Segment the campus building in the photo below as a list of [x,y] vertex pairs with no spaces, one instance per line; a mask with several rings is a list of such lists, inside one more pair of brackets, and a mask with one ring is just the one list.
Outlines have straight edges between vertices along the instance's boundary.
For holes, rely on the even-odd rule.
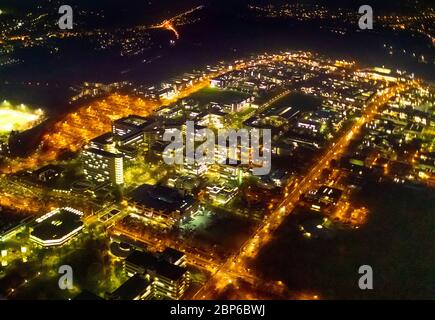
[[36,219],[36,224],[31,228],[30,239],[33,242],[41,246],[46,247],[61,246],[73,238],[82,230],[84,225],[81,219],[84,213],[72,208],[66,207],[56,209]]
[[140,276],[147,279],[151,282],[150,294],[156,298],[167,298],[177,300],[181,298],[189,286],[190,280],[190,275],[188,271],[184,266],[185,262],[184,254],[173,249],[167,250],[158,255],[152,254],[148,252],[134,251],[124,260],[124,269],[127,275],[132,277],[136,276]]
[[82,152],[83,171],[87,179],[97,184],[104,184],[109,183],[113,185],[122,185],[124,182],[124,155],[93,148],[85,148]]
[[132,204],[136,206],[140,216],[147,218],[166,226],[171,226],[185,216],[190,216],[194,214],[198,207],[198,203],[193,196],[186,194],[177,189],[161,185],[153,185],[143,184],[131,192],[128,197]]
[[130,278],[118,288],[111,294],[110,293],[109,299],[114,300],[142,300],[149,299],[152,295],[153,290],[152,287],[152,282],[147,278],[145,278],[137,274],[136,274]]

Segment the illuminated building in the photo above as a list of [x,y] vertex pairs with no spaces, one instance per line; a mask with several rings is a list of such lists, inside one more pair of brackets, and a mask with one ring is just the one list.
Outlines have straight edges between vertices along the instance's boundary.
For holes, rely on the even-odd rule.
[[225,123],[225,117],[227,114],[223,112],[216,109],[212,109],[212,110],[207,111],[204,115],[200,116],[200,120],[198,121],[198,125],[208,127],[219,129],[223,128]]
[[250,168],[245,166],[245,167],[241,165],[239,160],[239,163],[236,164],[224,163],[217,165],[211,166],[210,171],[211,173],[220,179],[224,181],[238,182],[236,183],[241,184],[243,180],[243,176],[248,174],[249,169]]
[[193,195],[195,190],[199,187],[200,183],[199,179],[198,178],[194,176],[182,175],[182,176],[169,177],[167,184],[170,187],[175,188],[187,194]]
[[[167,122],[160,122],[154,123],[145,129],[145,141],[144,146],[145,150],[149,150],[150,154],[151,154],[159,160],[163,160],[163,156],[169,156],[176,153],[173,148],[166,148],[171,142],[162,140],[165,133],[172,133],[176,132],[181,129],[181,125],[179,123],[171,121]],[[180,148],[184,148],[181,145]]]
[[83,171],[88,180],[98,185],[109,183],[113,185],[122,185],[124,182],[124,159],[125,155],[119,152],[117,148],[117,143],[116,136],[110,132],[102,135],[91,140],[89,144],[83,149],[81,155],[83,167]]
[[297,124],[298,128],[302,128],[312,132],[314,133],[318,133],[320,131],[321,125],[322,124],[317,121],[316,121],[309,119],[301,119]]
[[207,192],[208,196],[212,201],[222,205],[228,203],[236,196],[238,192],[238,188],[237,187],[233,187],[222,185],[220,186],[215,185],[211,186],[207,186]]
[[147,139],[149,136],[146,131],[147,127],[154,122],[152,119],[139,116],[135,115],[131,115],[114,121],[112,127],[112,132],[116,137],[118,148],[117,146],[118,151],[125,155],[127,159],[131,159],[135,157],[137,152],[138,148],[142,147],[148,150],[149,139]]
[[281,106],[277,105],[269,108],[257,115],[255,115],[245,121],[244,124],[245,125],[252,128],[281,128],[286,126],[300,113],[297,109],[290,106],[284,105]]
[[57,178],[61,176],[63,172],[63,170],[61,167],[53,165],[47,165],[37,170],[33,173],[36,177],[38,181],[43,182],[47,182]]
[[152,288],[151,292],[154,297],[162,297],[176,300],[181,298],[190,284],[190,275],[187,269],[181,266],[183,264],[184,254],[175,255],[176,252],[171,250],[165,250],[162,254],[156,255],[146,252],[134,251],[124,260],[124,268],[127,275],[132,276],[138,275],[148,279],[152,282]]
[[220,76],[222,77],[218,77],[211,79],[210,83],[211,87],[216,88],[225,88],[226,84],[226,80],[224,76]]
[[7,217],[4,222],[2,218],[0,218],[0,242],[3,241],[10,239],[19,233],[25,230],[25,228],[27,224],[32,218],[33,217],[29,217],[24,219],[9,219],[9,217]]
[[9,145],[7,137],[4,137],[0,136],[0,154],[7,155],[10,151],[9,149]]
[[87,148],[92,148],[116,154],[120,153],[124,155],[126,159],[132,159],[136,156],[137,150],[144,142],[144,133],[143,129],[148,125],[150,121],[149,119],[137,116],[131,116],[114,121],[112,127],[112,131],[104,134],[91,140]]
[[36,225],[32,227],[32,230],[30,234],[30,240],[35,243],[44,247],[61,246],[77,235],[83,228],[83,223],[81,220],[83,213],[73,208],[65,207],[67,208],[58,208],[44,215],[36,220]]
[[362,70],[357,72],[355,72],[355,74],[362,77],[363,78],[374,80],[382,80],[392,82],[397,82],[398,78],[394,76],[391,76],[392,72],[390,69],[375,67],[376,68]]
[[118,148],[121,152],[121,148],[125,146],[135,147],[139,147],[144,141],[144,134],[141,130],[137,130],[129,133],[123,136],[117,137],[117,141],[119,146]]
[[205,175],[207,173],[209,165],[204,161],[198,161],[194,160],[194,163],[185,163],[183,167],[180,169],[182,173],[184,173],[188,175],[192,175],[194,176],[201,177]]
[[174,88],[168,87],[169,88],[164,88],[158,91],[157,93],[159,98],[162,99],[171,99],[175,96],[177,92]]
[[171,89],[176,93],[181,91],[187,88],[188,87],[193,85],[194,81],[197,78],[193,75],[189,75],[187,74],[184,76],[179,78],[175,78],[167,82],[162,82],[162,87],[165,89]]
[[253,97],[246,97],[248,98],[242,97],[234,97],[234,99],[223,104],[223,111],[228,112],[240,112],[244,110],[249,107],[251,102],[253,101]]
[[187,259],[185,254],[184,253],[172,248],[167,247],[162,253],[163,258],[172,264],[182,267],[186,267],[187,263]]
[[91,140],[88,146],[91,148],[114,153],[116,152],[116,142],[115,135],[109,132],[95,138]]
[[142,300],[148,298],[152,293],[152,283],[147,279],[137,274],[136,274],[130,278],[111,294],[110,297],[111,300]]
[[183,195],[183,193],[176,189],[159,185],[154,186],[152,185],[144,184],[132,191],[129,195],[130,201],[135,204],[136,208],[140,211],[140,214],[146,217],[157,219],[161,224],[172,225],[184,217],[192,215],[197,210],[198,204],[194,197],[187,195]]
[[425,153],[420,155],[417,160],[417,164],[416,166],[419,171],[434,174],[435,172],[435,153],[433,152],[431,153]]
[[124,182],[124,155],[120,154],[117,154],[102,150],[93,148],[85,148],[82,152],[83,171],[87,178],[89,180],[98,184],[110,183],[113,185],[122,185]]
[[113,134],[117,135],[122,137],[135,132],[143,130],[147,126],[153,121],[149,118],[147,118],[135,115],[130,115],[130,116],[115,120],[112,126],[112,130]]
[[276,169],[278,170],[274,170],[267,175],[264,175],[260,177],[261,184],[262,184],[267,187],[273,188],[274,187],[281,187],[285,186],[288,182],[292,175],[288,172],[284,170]]
[[306,200],[312,203],[311,208],[315,210],[319,210],[326,207],[331,205],[334,206],[338,203],[342,196],[343,191],[338,189],[327,186],[322,186],[316,190],[310,192],[306,196]]

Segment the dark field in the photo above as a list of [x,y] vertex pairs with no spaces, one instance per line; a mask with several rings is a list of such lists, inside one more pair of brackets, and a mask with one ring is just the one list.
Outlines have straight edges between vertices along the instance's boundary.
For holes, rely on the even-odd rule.
[[[275,240],[263,248],[254,264],[259,272],[271,280],[281,280],[288,285],[290,290],[316,292],[324,299],[432,299],[435,292],[435,274],[431,271],[435,263],[435,193],[431,190],[417,189],[400,185],[384,184],[365,186],[356,200],[370,209],[369,222],[358,230],[337,230],[334,237],[327,239],[304,239],[297,227],[298,215],[291,215],[277,233]],[[358,286],[359,275],[358,268],[362,265],[370,265],[373,269],[373,290],[361,291]],[[283,252],[278,256],[275,252]]]

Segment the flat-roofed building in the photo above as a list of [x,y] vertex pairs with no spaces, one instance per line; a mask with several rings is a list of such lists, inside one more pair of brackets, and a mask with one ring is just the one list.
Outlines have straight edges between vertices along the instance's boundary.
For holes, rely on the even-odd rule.
[[170,263],[163,255],[159,256],[147,252],[133,251],[124,261],[125,272],[130,276],[138,275],[144,277],[149,277],[150,281],[152,281],[152,293],[154,297],[159,298],[180,299],[183,295],[188,287],[190,282],[190,274],[186,268]]
[[66,207],[56,209],[44,215],[36,220],[36,224],[32,229],[30,235],[30,240],[35,243],[44,247],[61,246],[77,235],[83,228],[83,223],[81,219],[84,213],[72,208]]
[[210,200],[218,204],[223,205],[228,204],[237,194],[239,190],[237,186],[232,186],[221,184],[223,185],[219,185],[207,186],[207,194]]
[[93,139],[89,142],[88,147],[94,149],[96,149],[113,153],[116,153],[116,139],[115,135],[110,132],[108,132]]
[[183,193],[174,188],[160,185],[154,185],[143,184],[134,190],[129,194],[129,198],[132,203],[134,203],[141,213],[141,214],[150,218],[158,218],[160,222],[168,225],[172,225],[184,217],[192,215],[198,207],[198,204],[194,197]]
[[178,266],[185,267],[186,267],[187,261],[186,255],[182,252],[172,248],[168,247],[162,252],[162,257],[170,263]]
[[180,176],[173,176],[169,178],[167,182],[167,186],[178,189],[178,190],[184,194],[187,194],[192,195],[197,191],[200,186],[200,181],[196,176],[182,175]]
[[209,166],[206,161],[199,161],[195,159],[196,160],[190,161],[192,162],[185,161],[185,162],[184,166],[180,167],[179,170],[181,173],[198,177],[202,177],[203,176],[208,172]]
[[155,121],[150,118],[147,118],[135,115],[130,115],[120,119],[115,120],[112,125],[112,130],[113,134],[117,135],[122,137],[138,131],[142,131],[150,124]]
[[210,108],[212,109],[208,110],[203,114],[199,115],[199,118],[198,125],[206,127],[209,127],[219,129],[223,128],[226,122],[226,119],[227,113],[223,112],[217,108]]
[[138,274],[136,274],[130,278],[112,293],[109,298],[112,300],[142,300],[150,298],[152,295],[152,282],[147,278],[141,276]]
[[10,239],[15,236],[19,233],[25,230],[26,226],[34,217],[25,217],[25,218],[18,216],[15,214],[8,214],[7,212],[3,212],[0,216],[0,242]]
[[311,208],[319,211],[323,208],[330,206],[336,206],[340,200],[343,194],[343,191],[339,189],[326,186],[320,186],[317,190],[313,190],[307,193],[305,197],[305,200],[311,203]]

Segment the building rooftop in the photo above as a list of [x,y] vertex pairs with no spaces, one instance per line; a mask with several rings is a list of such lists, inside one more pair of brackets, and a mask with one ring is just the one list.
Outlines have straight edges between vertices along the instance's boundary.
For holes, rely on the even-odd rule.
[[68,208],[61,208],[53,211],[41,217],[36,220],[37,224],[34,226],[31,236],[40,240],[44,242],[61,241],[70,235],[75,231],[83,227],[83,222],[81,221],[82,213],[74,209]]
[[145,279],[139,275],[136,274],[125,282],[111,294],[111,299],[116,300],[133,300],[138,297],[144,294],[147,289],[151,283],[149,280]]
[[128,126],[134,128],[141,129],[153,122],[154,121],[149,118],[147,118],[135,115],[130,115],[128,116],[114,121],[115,126],[116,125],[123,125]]
[[163,259],[159,258],[152,254],[147,252],[134,251],[126,258],[126,262],[139,266],[147,270],[156,272],[157,274],[172,280],[175,281],[179,280],[188,270],[185,268],[174,265],[167,261]]
[[94,148],[87,148],[89,149],[85,149],[84,152],[88,152],[96,154],[106,158],[123,158],[123,156],[121,153],[117,154],[110,152]]
[[29,222],[33,219],[33,217],[29,217],[18,215],[14,213],[5,211],[4,210],[1,212],[0,219],[0,239],[2,239],[2,237],[6,235],[10,232],[19,228]]
[[90,142],[93,143],[100,145],[102,145],[109,144],[114,142],[114,134],[110,132],[107,132],[91,140]]
[[343,192],[343,191],[338,189],[326,186],[322,186],[318,189],[317,193],[317,197],[320,199],[331,200],[334,202],[337,202],[340,198]]
[[195,202],[195,198],[189,195],[184,195],[176,189],[165,186],[159,185],[152,186],[154,185],[143,184],[134,190],[130,193],[130,198],[135,202],[140,205],[169,213],[176,211],[180,211],[182,213],[191,207]]
[[45,166],[44,166],[32,172],[34,173],[32,174],[39,175],[49,171],[61,173],[65,170],[64,169],[62,166],[50,164]]
[[169,262],[172,264],[174,264],[185,256],[186,255],[182,252],[172,248],[168,247],[162,252],[163,257]]

